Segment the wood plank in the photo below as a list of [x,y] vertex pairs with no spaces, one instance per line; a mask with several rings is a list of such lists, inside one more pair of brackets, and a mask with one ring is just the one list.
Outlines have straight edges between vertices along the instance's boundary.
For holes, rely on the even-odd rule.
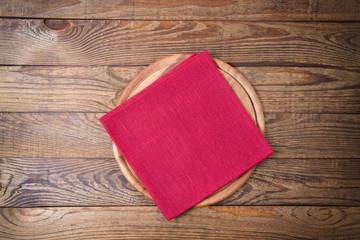
[[97,67],[45,66],[0,66],[0,112],[99,112],[110,111],[115,105],[117,97],[126,85],[143,67],[111,67],[113,66]]
[[[268,23],[252,22],[172,21],[136,21],[72,20],[70,24],[66,22],[51,23],[52,29],[45,25],[43,20],[19,19],[1,19],[0,24],[0,64],[11,65],[147,65],[157,60],[170,55],[181,53],[191,53],[208,49],[210,54],[232,64],[262,66],[266,65],[309,66],[360,66],[360,23],[322,23],[274,22]],[[62,27],[66,29],[57,30]]]
[[[111,140],[98,120],[105,113],[0,113],[0,145],[0,156],[5,158],[18,157],[25,157],[74,158],[113,158]],[[265,114],[266,130],[266,138],[275,151],[274,157],[282,158],[360,158],[359,142],[360,138],[360,119],[358,114],[291,114],[272,113]]]
[[[143,67],[126,67],[116,66],[94,67],[50,66],[0,66],[0,112],[106,112],[114,108],[117,97],[126,85]],[[271,113],[360,113],[360,68],[346,69],[313,68],[299,67],[244,67],[237,67],[238,71],[243,73],[256,90],[265,112]]]
[[328,0],[318,0],[314,1],[302,0],[291,0],[286,2],[279,0],[272,1],[260,0],[247,1],[243,0],[230,1],[226,0],[208,1],[173,1],[169,0],[155,1],[140,1],[136,0],[122,1],[109,0],[105,2],[100,0],[90,1],[86,1],[82,0],[78,1],[60,0],[55,2],[51,1],[40,1],[34,0],[30,1],[8,0],[3,3],[0,9],[0,16],[15,17],[48,18],[61,18],[124,19],[183,20],[241,20],[252,21],[275,20],[285,21],[292,20],[302,21],[315,20],[328,20],[345,21],[360,20],[360,5],[357,1],[347,0],[342,1]]
[[[155,204],[133,189],[121,173],[114,159],[66,159],[6,158],[0,160],[1,173],[0,178],[0,207],[28,207],[53,206],[150,206]],[[258,165],[255,171],[247,183],[231,196],[217,205],[335,205],[341,205],[360,206],[360,159],[289,159],[269,158]]]
[[75,239],[181,239],[296,239],[355,239],[360,237],[360,207],[295,207],[291,206],[257,207],[218,207],[213,206],[199,209],[192,209],[184,214],[168,222],[155,207],[140,207],[64,208],[0,208],[0,229],[3,239]]

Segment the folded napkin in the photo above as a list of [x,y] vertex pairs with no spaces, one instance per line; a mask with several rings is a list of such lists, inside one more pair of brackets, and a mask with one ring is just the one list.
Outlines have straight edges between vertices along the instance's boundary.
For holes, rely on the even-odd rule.
[[141,182],[147,190],[167,220],[172,219],[198,203],[219,189],[237,178],[273,153],[267,142],[213,62],[206,50],[200,54],[194,54],[140,92],[100,118],[102,124]]

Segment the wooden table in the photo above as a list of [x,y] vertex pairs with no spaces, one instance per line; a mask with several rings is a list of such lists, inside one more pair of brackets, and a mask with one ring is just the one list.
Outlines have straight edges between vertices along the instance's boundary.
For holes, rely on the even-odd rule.
[[[300,238],[341,239],[360,238],[360,2],[356,0],[335,1],[331,0],[267,1],[263,0],[211,1],[104,1],[25,1],[9,0],[1,3],[0,46],[0,239],[157,239],[194,238],[233,239],[239,238],[296,239]],[[121,173],[113,157],[110,139],[97,119],[113,108],[117,97],[127,83],[143,68],[158,59],[178,53],[192,53],[206,49],[213,56],[228,62],[246,76],[254,87],[263,105],[267,130],[266,137],[276,153],[258,166],[250,180],[231,197],[214,206],[191,210],[168,223],[154,204],[132,188]]]

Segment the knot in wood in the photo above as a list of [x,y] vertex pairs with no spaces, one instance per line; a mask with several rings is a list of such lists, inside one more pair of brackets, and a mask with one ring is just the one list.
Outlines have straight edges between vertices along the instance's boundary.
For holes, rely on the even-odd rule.
[[68,29],[70,27],[71,23],[69,20],[59,19],[46,19],[45,21],[44,19],[44,24],[49,28],[53,30],[57,30],[58,31]]

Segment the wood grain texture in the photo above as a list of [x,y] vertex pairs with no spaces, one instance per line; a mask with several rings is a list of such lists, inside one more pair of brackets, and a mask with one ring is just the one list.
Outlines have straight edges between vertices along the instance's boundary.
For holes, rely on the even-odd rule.
[[224,207],[214,206],[198,209],[192,209],[179,217],[168,222],[163,217],[156,207],[120,207],[84,208],[4,208],[0,209],[0,225],[1,239],[62,239],[181,239],[296,239],[358,239],[360,235],[360,208],[356,207],[287,207],[283,206],[275,207]]
[[[109,158],[113,157],[111,141],[98,119],[106,113],[0,113],[0,145],[0,157],[44,157]],[[360,119],[357,114],[297,114],[265,113],[266,137],[275,152],[274,156],[281,158],[360,158],[360,150],[359,146],[360,136]]]
[[110,111],[115,105],[117,97],[126,85],[143,67],[113,67],[109,66],[99,67],[74,67],[68,66],[64,67],[44,66],[18,66],[14,67],[0,66],[0,112],[100,112]]
[[[2,158],[0,162],[0,207],[28,207],[51,206],[154,206],[155,204],[136,191],[126,180],[120,171],[114,159],[86,159],[76,158],[72,159],[34,158]],[[269,158],[258,165],[250,179],[234,194],[216,205],[341,205],[360,206],[360,159],[291,159]]]
[[[163,1],[113,0],[104,1],[66,0],[51,1],[35,0],[6,0],[0,6],[0,36],[0,239],[275,239],[360,239],[360,25],[360,2],[356,0],[275,0]],[[191,210],[168,223],[154,204],[132,188],[121,173],[112,154],[111,141],[97,119],[113,108],[119,94],[136,73],[155,61],[174,54],[200,52],[206,49],[213,56],[229,63],[246,76],[258,95],[264,109],[267,129],[266,136],[276,153],[261,163],[247,183],[234,194],[215,206]]]
[[360,66],[360,23],[321,23],[279,22],[265,23],[259,22],[253,23],[249,22],[165,21],[73,20],[67,29],[61,30],[51,29],[45,25],[43,20],[19,19],[1,19],[0,24],[0,64],[15,65],[147,65],[157,60],[174,54],[199,52],[207,49],[211,55],[231,64],[241,64],[261,66],[267,65],[296,66]]
[[[115,66],[93,67],[51,66],[0,66],[0,112],[106,112],[114,108],[118,96],[125,86],[144,67],[127,67]],[[348,69],[340,69],[293,67],[237,67],[236,69],[243,74],[253,86],[261,102],[264,111],[268,113],[360,113],[360,68]]]
[[331,0],[295,0],[285,1],[277,0],[273,1],[259,0],[249,1],[241,0],[193,1],[173,1],[169,0],[157,1],[141,1],[137,0],[121,1],[112,0],[106,1],[94,0],[96,1],[87,1],[83,0],[77,1],[71,0],[45,1],[33,0],[29,1],[9,0],[4,2],[0,8],[0,16],[19,17],[46,18],[61,18],[124,19],[183,20],[241,20],[252,21],[275,20],[298,20],[302,21],[317,20],[330,20],[343,21],[360,20],[360,5],[358,1],[348,0],[341,1]]

